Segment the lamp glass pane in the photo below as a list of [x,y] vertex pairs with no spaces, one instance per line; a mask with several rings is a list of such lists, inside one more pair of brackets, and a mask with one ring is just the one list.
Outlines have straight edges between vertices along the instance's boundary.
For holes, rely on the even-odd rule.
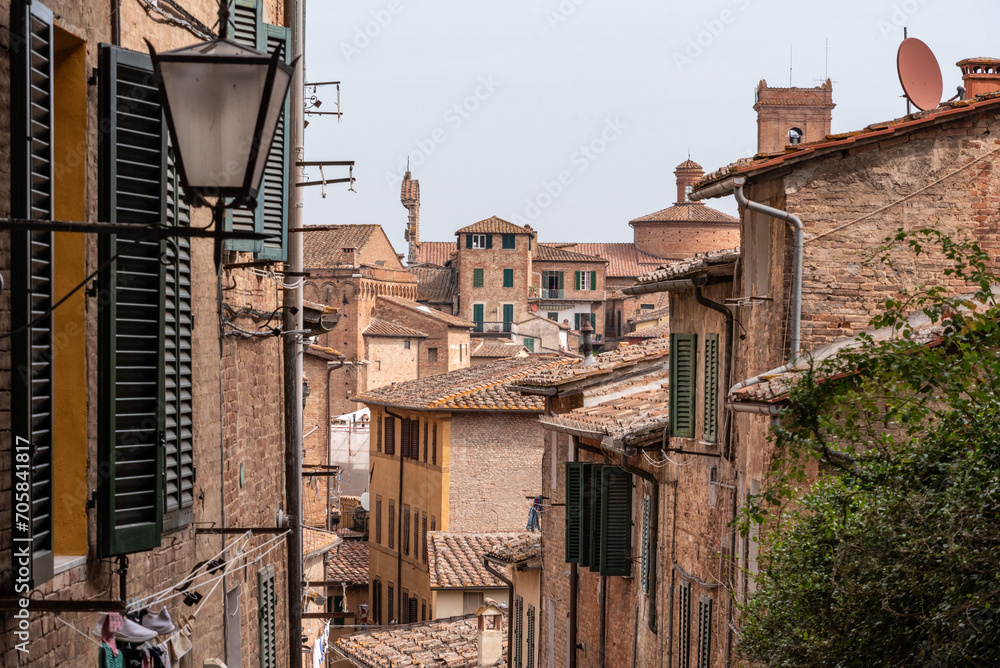
[[291,80],[292,69],[280,62],[276,70],[269,103],[265,111],[265,120],[261,140],[260,148],[258,152],[251,183],[252,189],[259,190],[268,155],[275,133],[279,116],[283,109],[285,99]]

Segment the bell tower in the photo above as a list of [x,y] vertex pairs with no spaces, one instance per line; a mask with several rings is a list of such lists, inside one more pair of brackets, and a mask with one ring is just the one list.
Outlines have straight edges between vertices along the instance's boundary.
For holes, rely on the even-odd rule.
[[406,170],[401,186],[401,202],[408,211],[408,220],[406,230],[404,234],[404,240],[408,242],[408,249],[407,264],[412,265],[418,263],[419,229],[419,208],[420,204],[419,181],[411,179],[411,172]]
[[786,146],[821,140],[831,132],[832,109],[836,106],[832,100],[832,83],[829,78],[821,86],[813,88],[772,88],[762,79],[756,88],[754,109],[758,116],[758,153],[777,153],[783,151]]

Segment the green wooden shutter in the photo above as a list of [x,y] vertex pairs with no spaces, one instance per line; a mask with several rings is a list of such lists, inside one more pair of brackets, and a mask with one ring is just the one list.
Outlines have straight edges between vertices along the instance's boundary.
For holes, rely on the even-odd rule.
[[574,289],[579,290],[581,285],[581,271],[574,271],[575,280],[574,285]]
[[[11,231],[11,329],[25,327],[24,331],[11,336],[11,387],[10,400],[12,440],[17,437],[29,440],[34,448],[30,469],[31,513],[30,529],[33,555],[31,578],[34,586],[51,579],[53,572],[52,499],[53,491],[52,444],[52,410],[53,360],[52,317],[46,314],[53,301],[53,236],[51,232],[31,231]],[[39,3],[14,2],[11,7],[10,138],[10,212],[13,217],[36,220],[53,220],[53,193],[52,131],[53,125],[53,21],[52,12]],[[15,471],[17,450],[11,446],[11,473]],[[12,483],[10,508],[16,505],[17,486]]]
[[600,574],[611,576],[631,576],[632,541],[632,475],[614,466],[604,466],[602,472],[601,509],[601,561]]
[[651,530],[650,523],[651,517],[650,496],[643,496],[642,524],[641,567],[641,589],[643,593],[649,594],[651,581],[650,574],[650,542]]
[[480,268],[473,268],[473,287],[484,287],[484,269]]
[[472,234],[466,234],[466,248],[471,250],[472,246]]
[[711,598],[704,596],[700,596],[698,608],[697,655],[697,668],[710,668],[711,661],[712,606],[713,602]]
[[473,321],[477,326],[476,331],[482,331],[482,325],[484,317],[484,304],[473,304]]
[[[190,523],[193,519],[193,491],[195,476],[193,452],[192,353],[191,264],[190,239],[178,237],[171,244],[167,244],[166,256],[173,261],[165,270],[164,390],[165,394],[164,410],[165,430],[164,531]],[[187,227],[190,222],[189,207],[182,201],[179,176],[174,163],[172,148],[167,151],[167,225]]]
[[575,312],[574,317],[574,328],[576,331],[580,331],[581,323],[581,317],[580,319],[581,314]]
[[580,531],[580,518],[584,501],[583,492],[583,482],[584,464],[579,462],[565,462],[565,546],[567,563],[581,563],[584,545]]
[[602,536],[601,529],[602,491],[602,473],[603,465],[591,464],[588,468],[590,475],[590,484],[589,495],[585,498],[589,501],[586,518],[589,534],[589,562],[588,566],[592,572],[600,572],[602,552],[601,548]]
[[689,668],[690,664],[690,624],[691,602],[691,583],[686,580],[682,580],[679,587],[678,606],[679,610],[678,619],[678,664],[679,668]]
[[583,469],[581,477],[581,496],[579,525],[580,539],[582,547],[580,565],[591,567],[593,563],[594,518],[593,509],[594,485],[593,487],[594,471],[600,465],[588,463],[583,465]]
[[[262,29],[263,24],[262,11],[264,3],[260,0],[235,0],[231,6],[231,39],[236,43],[262,51],[266,48],[266,31]],[[263,207],[259,206],[254,210],[243,208],[227,209],[225,229],[242,232],[261,232],[263,228]],[[259,240],[241,239],[227,239],[224,247],[230,250],[260,252],[263,248],[263,242]]]
[[515,234],[502,234],[502,249],[515,249]]
[[513,319],[513,310],[514,308],[513,304],[504,304],[502,312],[503,314],[503,328],[504,332],[510,332]]
[[558,290],[562,291],[564,288],[564,272],[559,271],[561,272],[557,272],[558,280]]
[[718,411],[719,339],[718,334],[706,334],[705,341],[704,367],[703,424],[703,440],[715,443],[718,439]]
[[[258,200],[258,210],[261,210],[261,232],[272,236],[262,242],[263,246],[258,253],[258,258],[283,262],[286,258],[288,210],[289,164],[288,125],[286,121],[290,116],[290,95],[286,94],[283,109],[280,113],[273,140],[269,149]],[[290,36],[290,29],[281,26],[264,25],[265,49],[269,54],[279,50],[284,54],[284,59],[288,62],[288,43]]]
[[505,268],[503,271],[503,287],[508,288],[513,287],[513,283],[514,279],[513,274],[513,268]]
[[695,438],[695,410],[696,352],[697,334],[670,334],[670,416],[670,432],[673,437]]
[[[165,266],[160,260],[166,250],[164,242],[119,240],[115,235],[103,235],[99,241],[99,262],[121,253],[117,260],[98,277],[99,293],[106,296],[98,306],[98,555],[104,557],[158,547],[162,527],[164,410],[164,368],[163,351]],[[141,224],[161,223],[166,220],[166,131],[149,55],[103,45],[100,51],[99,103],[100,149],[99,217],[104,222]]]
[[523,345],[531,352],[535,352],[534,347],[534,338],[523,338],[522,341]]
[[597,291],[597,271],[591,271],[590,274],[591,274],[590,291]]
[[491,234],[487,234],[486,237],[486,248],[488,249],[492,249],[493,245],[493,235]]
[[276,603],[274,565],[269,565],[259,571],[257,575],[258,586],[259,660],[261,668],[277,668]]

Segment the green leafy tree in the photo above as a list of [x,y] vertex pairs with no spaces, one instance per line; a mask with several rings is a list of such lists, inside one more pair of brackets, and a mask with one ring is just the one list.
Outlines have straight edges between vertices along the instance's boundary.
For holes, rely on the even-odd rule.
[[[996,300],[998,281],[990,270],[989,256],[975,243],[952,240],[932,230],[900,232],[876,250],[872,259],[889,266],[903,253],[947,259],[942,286],[900,291],[871,322],[882,334],[860,336],[857,344],[799,374],[774,437],[776,455],[762,493],[747,505],[739,521],[745,533],[751,523],[764,523],[756,593],[742,608],[738,650],[751,662],[774,666],[1000,666],[1000,309]],[[805,472],[818,458],[820,478],[811,485]]]

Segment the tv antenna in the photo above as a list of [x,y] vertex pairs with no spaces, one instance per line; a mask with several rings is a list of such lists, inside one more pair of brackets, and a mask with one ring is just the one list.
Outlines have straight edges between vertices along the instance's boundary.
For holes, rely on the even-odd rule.
[[936,108],[941,102],[943,87],[942,75],[938,62],[930,48],[919,39],[907,37],[904,27],[904,38],[899,47],[897,54],[897,73],[907,101],[907,114],[911,113],[910,104],[923,111]]

